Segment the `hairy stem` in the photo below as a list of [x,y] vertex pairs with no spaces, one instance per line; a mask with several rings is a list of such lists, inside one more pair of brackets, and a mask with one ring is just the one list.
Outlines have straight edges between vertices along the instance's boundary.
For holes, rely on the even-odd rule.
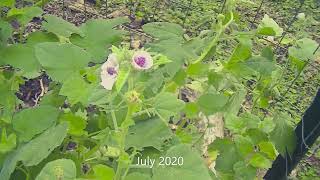
[[219,29],[217,33],[214,38],[209,45],[204,51],[201,55],[197,60],[193,62],[195,64],[203,61],[216,46],[219,41],[221,36],[225,30],[226,30],[233,20],[233,14],[234,13],[230,12],[230,20],[224,25],[220,28]]

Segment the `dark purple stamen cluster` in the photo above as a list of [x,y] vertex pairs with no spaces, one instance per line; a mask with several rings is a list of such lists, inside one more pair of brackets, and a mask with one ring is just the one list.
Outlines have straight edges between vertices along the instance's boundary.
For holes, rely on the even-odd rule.
[[141,67],[144,67],[146,63],[146,58],[141,56],[135,58],[135,63]]
[[67,146],[66,149],[66,150],[71,151],[76,149],[77,147],[77,143],[72,141],[70,141]]
[[114,67],[108,67],[107,69],[107,73],[112,76],[112,75],[117,74],[117,72]]

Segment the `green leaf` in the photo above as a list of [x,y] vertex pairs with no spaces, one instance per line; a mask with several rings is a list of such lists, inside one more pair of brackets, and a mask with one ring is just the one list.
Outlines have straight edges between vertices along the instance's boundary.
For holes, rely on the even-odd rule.
[[156,38],[157,38],[160,40],[170,40],[174,39],[177,41],[183,42],[184,41],[183,38],[184,31],[182,27],[180,25],[172,23],[164,22],[152,22],[154,23],[150,23],[146,24],[142,27],[144,31],[145,32]]
[[226,138],[222,139],[221,138],[217,138],[215,141],[208,146],[208,152],[209,152],[217,150],[219,154],[216,160],[216,164],[215,169],[224,173],[232,173],[234,164],[240,160],[241,158],[240,154],[238,152],[235,144],[231,140]]
[[275,160],[275,159],[277,155],[274,145],[270,142],[268,141],[266,142],[260,142],[258,145],[260,153],[261,152],[267,155],[267,157],[271,159],[271,160]]
[[93,168],[95,180],[105,180],[109,179],[112,180],[115,175],[115,173],[113,169],[107,166],[100,164],[93,166]]
[[27,78],[32,78],[38,76],[40,71],[40,65],[36,58],[34,54],[34,49],[33,47],[28,45],[19,44],[17,45],[12,45],[8,47],[4,48],[0,50],[0,65],[10,65],[16,68],[19,68]]
[[296,146],[296,141],[297,137],[296,137],[294,129],[288,122],[292,121],[289,115],[285,114],[277,114],[274,118],[273,120],[276,125],[275,129],[270,133],[270,138],[271,140],[274,144],[279,153],[284,157],[285,157],[287,153],[292,154]]
[[15,3],[15,0],[1,0],[0,3],[0,7],[13,7]]
[[59,159],[50,162],[46,164],[39,174],[36,178],[36,180],[55,180],[59,179],[68,180],[74,180],[76,177],[76,167],[75,163],[72,160],[68,159]]
[[256,168],[252,167],[251,165],[247,165],[247,163],[243,161],[240,161],[235,164],[234,164],[233,168],[235,173],[234,178],[238,180],[254,180],[256,176],[256,172],[257,172]]
[[199,106],[195,103],[193,102],[189,102],[187,103],[186,104],[184,110],[185,113],[188,118],[194,118],[198,117],[199,110]]
[[54,34],[53,33],[49,33],[38,31],[30,33],[27,37],[27,44],[32,45],[30,46],[34,46],[35,44],[47,42],[57,42],[59,41],[58,37]]
[[3,180],[9,180],[10,178],[11,173],[15,170],[17,162],[19,161],[17,154],[17,152],[15,151],[7,155],[4,162],[3,163],[2,168],[0,174],[0,179]]
[[137,172],[133,172],[126,176],[125,180],[152,180],[150,176],[146,174],[144,174]]
[[238,114],[242,104],[245,100],[247,92],[243,87],[241,87],[230,97],[225,107],[225,115],[228,116],[232,115],[236,115]]
[[88,96],[90,96],[91,88],[90,84],[87,83],[80,75],[76,74],[66,79],[62,87],[59,94],[67,97],[68,101],[71,105],[73,105],[79,102],[83,104],[83,105],[87,105],[88,103]]
[[268,141],[268,135],[262,131],[256,128],[252,128],[254,129],[248,129],[246,133],[246,135],[248,135],[251,139],[254,144],[255,145],[256,145],[261,142],[264,141]]
[[[64,123],[50,128],[40,135],[26,144],[20,147],[20,148],[8,155],[1,170],[0,175],[0,180],[9,180],[11,173],[13,172],[18,161],[22,161],[25,166],[33,166],[38,164],[50,154],[56,147],[60,145],[67,134],[68,125]],[[35,150],[37,150],[36,152],[35,154]]]
[[128,78],[130,73],[130,69],[126,67],[122,68],[120,68],[117,78],[116,84],[115,85],[117,92],[120,92],[123,87],[125,84]]
[[227,80],[226,75],[227,74],[220,73],[214,72],[216,71],[212,71],[208,73],[208,84],[214,86],[217,91],[221,91],[222,89],[227,88],[230,84],[231,83]]
[[257,56],[253,57],[244,63],[247,65],[245,66],[247,66],[253,70],[259,73],[260,73],[261,76],[270,76],[273,71],[276,70],[275,62],[269,60],[264,57],[260,56]]
[[228,62],[228,64],[236,63],[242,61],[244,61],[248,59],[252,56],[252,50],[251,43],[246,44],[240,43],[239,43],[235,49],[233,53]]
[[153,178],[151,179],[158,180],[176,180],[177,178],[187,180],[195,180],[193,179],[202,180],[207,180],[211,179],[209,174],[208,169],[204,163],[203,159],[201,157],[198,153],[191,149],[191,147],[187,145],[180,144],[170,148],[167,152],[163,157],[178,157],[176,158],[182,157],[183,159],[183,165],[179,166],[180,165],[174,166],[165,166],[157,165],[153,170]]
[[184,85],[187,77],[187,72],[186,74],[185,70],[181,70],[179,71],[178,71],[175,75],[173,79],[174,82],[180,86]]
[[60,96],[59,93],[59,89],[60,91],[59,86],[58,88],[57,86],[53,88],[43,96],[40,102],[40,105],[47,105],[55,107],[57,107],[57,108],[61,106],[65,103],[66,98],[64,96]]
[[171,93],[164,92],[159,94],[155,97],[154,107],[158,114],[158,115],[162,116],[160,118],[165,121],[168,122],[171,116],[174,116],[184,108],[184,104],[186,104],[181,100],[177,99],[177,97],[176,95]]
[[88,100],[88,104],[93,105],[99,106],[101,105],[103,106],[108,103],[112,100],[112,95],[108,92],[110,92],[99,85],[98,86],[91,88],[91,93],[89,95]]
[[13,118],[12,123],[14,130],[16,131],[20,141],[25,142],[30,140],[36,135],[41,133],[45,130],[54,125],[57,119],[59,114],[59,110],[57,108],[50,106],[37,106],[39,107],[25,109],[15,114]]
[[156,38],[158,38],[158,40],[147,44],[145,47],[150,48],[152,52],[157,52],[164,55],[168,57],[172,62],[167,64],[162,68],[164,73],[166,73],[172,78],[181,68],[184,62],[193,58],[197,57],[196,50],[197,49],[190,45],[190,43],[186,42],[183,37],[183,32],[182,28],[178,25],[169,23],[150,23],[143,26],[143,29],[148,33],[149,33]]
[[264,17],[258,27],[257,32],[257,33],[261,35],[272,36],[281,36],[283,32],[283,29],[271,18],[266,14],[265,13]]
[[102,19],[90,20],[83,24],[80,28],[84,35],[84,37],[78,36],[80,35],[75,34],[70,37],[70,41],[74,44],[87,50],[93,57],[92,61],[97,63],[102,62],[107,58],[109,53],[108,49],[113,45],[119,45],[123,36],[124,36],[124,31],[113,29],[114,27],[124,23],[128,22],[128,18],[117,18],[109,20]]
[[2,133],[1,131],[0,147],[0,154],[4,154],[11,151],[12,150],[16,147],[16,135],[13,133],[11,133],[8,137],[6,131],[6,129],[5,128],[1,128]]
[[236,133],[240,134],[244,132],[248,129],[253,128],[257,128],[260,121],[260,119],[259,117],[249,113],[243,113],[238,117],[234,115],[230,116],[227,116],[225,120],[225,126],[234,133]]
[[207,115],[211,115],[217,112],[220,112],[226,104],[228,101],[228,97],[222,94],[205,94],[198,98],[197,104],[199,105],[199,106],[202,112],[203,112]]
[[90,56],[87,52],[80,48],[74,45],[70,44],[61,44],[53,42],[49,42],[47,43],[43,43],[35,45],[35,53],[38,60],[43,67],[47,72],[52,79],[56,81],[62,82],[66,80],[66,78],[78,73],[82,69],[87,66],[90,60]]
[[295,45],[296,46],[289,47],[288,52],[291,63],[297,67],[298,71],[302,71],[304,67],[306,62],[315,58],[315,54],[314,53],[318,46],[318,43],[315,41],[311,39],[307,38],[303,38],[303,39],[298,40]]
[[140,121],[130,128],[126,139],[126,148],[134,147],[138,149],[138,150],[142,150],[145,147],[153,147],[159,150],[161,150],[163,144],[165,140],[169,139],[172,135],[172,133],[165,123],[160,119],[156,117],[147,120],[141,121]]
[[201,63],[197,63],[195,64],[190,64],[187,69],[186,71],[188,75],[193,76],[203,76],[207,75],[208,71],[209,71],[209,67],[208,64]]
[[237,148],[243,157],[245,157],[251,153],[254,152],[254,147],[253,143],[252,143],[250,138],[241,136],[242,135],[238,135],[234,137],[234,141],[236,145]]
[[260,129],[264,132],[268,134],[272,132],[275,127],[275,125],[272,119],[270,118],[265,118],[264,120],[260,122],[258,126],[259,128]]
[[49,32],[51,32],[55,34],[59,37],[60,36],[68,38],[69,37],[74,33],[83,36],[83,33],[79,28],[72,24],[56,16],[52,15],[45,15],[44,18],[45,18],[45,22],[43,24],[43,28]]
[[261,56],[266,58],[267,59],[271,61],[275,61],[273,60],[275,59],[273,51],[271,47],[266,47],[262,50],[261,55]]
[[42,16],[40,15],[44,12],[43,11],[41,8],[34,6],[30,6],[32,7],[25,7],[20,9],[14,8],[10,9],[7,15],[8,18],[16,18],[21,25],[24,26],[28,23],[35,17]]
[[[7,44],[8,39],[11,37],[13,31],[11,26],[8,22],[0,20],[0,49],[1,47],[2,46],[6,46]],[[0,3],[1,5],[1,1]]]
[[86,119],[85,119],[82,117],[76,115],[70,112],[68,113],[63,114],[59,117],[59,121],[62,122],[67,122],[68,124],[69,130],[68,128],[68,133],[72,135],[79,136],[87,134],[85,133],[87,132],[83,130],[85,129],[87,124]]
[[[40,135],[32,140],[28,143],[21,147],[21,149],[18,149],[19,153],[19,158],[23,163],[26,166],[33,166],[38,164],[39,163],[51,153],[56,147],[60,145],[67,134],[68,126],[65,122],[54,127],[50,128]],[[38,150],[35,154],[34,150],[36,149]]]
[[7,79],[0,73],[0,92],[1,96],[0,101],[0,120],[7,123],[11,123],[13,114],[15,111],[17,102],[17,98],[15,94],[15,90],[12,87],[14,86],[14,82],[16,82],[16,80],[15,78]]
[[260,168],[264,168],[266,169],[271,167],[272,163],[272,162],[263,155],[260,153],[255,153],[251,158],[249,161],[249,164],[253,166],[254,167]]
[[254,56],[249,59],[248,60],[235,63],[227,63],[225,67],[229,70],[237,75],[244,76],[249,76],[254,75],[257,73],[258,73],[262,76],[270,76],[273,71],[276,70],[276,66],[274,61],[262,56]]

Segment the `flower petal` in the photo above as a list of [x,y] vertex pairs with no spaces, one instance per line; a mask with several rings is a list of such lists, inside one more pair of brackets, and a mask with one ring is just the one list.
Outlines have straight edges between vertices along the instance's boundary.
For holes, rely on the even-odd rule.
[[148,52],[144,51],[139,51],[135,52],[132,58],[132,62],[131,63],[135,69],[140,70],[145,70],[150,69],[153,65],[153,61],[151,56]]
[[111,54],[108,56],[108,60],[101,66],[101,73],[100,75],[101,79],[101,83],[100,83],[104,88],[108,90],[112,90],[112,88],[117,79],[117,77],[119,69],[119,65],[116,57],[115,54]]

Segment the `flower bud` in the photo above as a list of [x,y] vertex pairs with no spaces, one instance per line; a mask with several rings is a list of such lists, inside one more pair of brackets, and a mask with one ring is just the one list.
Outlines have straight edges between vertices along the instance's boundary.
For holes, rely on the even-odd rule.
[[125,96],[128,103],[132,104],[136,104],[141,102],[140,98],[140,94],[137,92],[133,90],[134,91],[131,91],[127,92]]
[[220,22],[224,21],[225,17],[223,14],[219,14],[217,17],[218,21]]

